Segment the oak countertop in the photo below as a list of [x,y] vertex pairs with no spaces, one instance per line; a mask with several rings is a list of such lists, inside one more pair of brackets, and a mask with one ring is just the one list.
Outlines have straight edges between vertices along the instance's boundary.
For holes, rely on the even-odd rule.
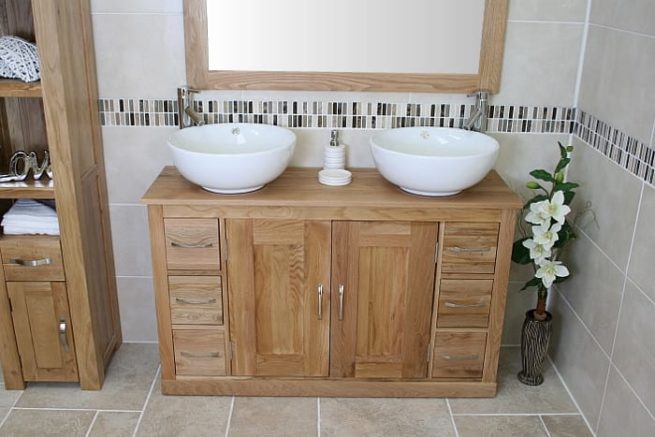
[[376,169],[352,169],[353,181],[350,185],[339,187],[326,186],[318,183],[317,168],[289,168],[280,177],[257,192],[238,195],[221,195],[206,191],[183,178],[174,166],[166,166],[142,198],[144,204],[161,205],[214,206],[281,207],[340,207],[413,208],[446,209],[450,208],[502,209],[518,209],[522,207],[522,203],[518,196],[510,190],[495,171],[490,172],[483,181],[471,188],[455,196],[430,198],[417,196],[406,193],[384,179]]

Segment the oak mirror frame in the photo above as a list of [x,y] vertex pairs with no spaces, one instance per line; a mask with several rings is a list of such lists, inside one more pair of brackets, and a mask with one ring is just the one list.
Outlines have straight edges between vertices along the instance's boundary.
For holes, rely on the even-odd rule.
[[187,83],[193,88],[205,90],[271,90],[344,91],[409,92],[469,93],[479,90],[487,90],[492,93],[498,93],[500,85],[508,7],[508,0],[485,0],[479,66],[477,74],[427,73],[392,73],[261,71],[209,70],[207,0],[184,0],[184,17]]

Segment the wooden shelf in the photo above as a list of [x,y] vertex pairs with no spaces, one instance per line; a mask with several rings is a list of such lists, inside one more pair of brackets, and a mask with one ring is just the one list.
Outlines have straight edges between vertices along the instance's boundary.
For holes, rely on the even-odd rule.
[[10,182],[0,183],[0,199],[17,199],[21,198],[40,199],[55,199],[54,182],[46,178],[44,181],[39,181],[27,180],[23,182]]
[[0,79],[0,97],[15,97],[34,98],[38,98],[42,96],[41,87],[41,82],[36,82],[26,83],[22,81],[13,79]]

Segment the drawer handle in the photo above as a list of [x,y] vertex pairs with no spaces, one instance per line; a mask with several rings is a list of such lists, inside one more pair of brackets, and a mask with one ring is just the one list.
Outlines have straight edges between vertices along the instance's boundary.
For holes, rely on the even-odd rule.
[[454,253],[484,253],[489,252],[493,249],[491,247],[471,248],[464,248],[457,246],[453,246],[447,248],[448,251]]
[[58,324],[58,328],[59,340],[61,345],[64,351],[67,352],[69,351],[69,346],[67,336],[67,325],[65,319],[61,318],[60,319]]
[[29,267],[35,267],[49,265],[53,264],[53,260],[48,257],[44,258],[31,260],[17,259],[13,258],[9,260],[9,263],[12,264]]
[[339,307],[338,310],[338,320],[341,321],[344,319],[344,302],[345,286],[343,285],[339,285],[338,290]]
[[210,248],[214,246],[214,244],[212,243],[202,243],[192,244],[180,243],[173,241],[172,240],[171,245],[172,247],[188,249],[201,249]]
[[458,355],[454,356],[446,354],[441,354],[442,358],[447,361],[458,362],[462,361],[466,361],[479,360],[480,356],[478,354],[462,355]]
[[319,284],[318,288],[317,289],[318,298],[317,319],[322,321],[323,317],[323,300],[324,288],[323,284]]
[[195,300],[176,297],[175,299],[176,303],[192,305],[214,304],[217,302],[217,298],[212,298],[204,300]]
[[451,302],[447,302],[446,301],[445,306],[449,308],[480,308],[485,307],[485,304],[481,302],[476,304],[459,304]]
[[217,358],[221,357],[219,352],[214,352],[202,354],[196,354],[183,351],[180,353],[182,357],[189,358],[197,358],[195,359],[204,358]]

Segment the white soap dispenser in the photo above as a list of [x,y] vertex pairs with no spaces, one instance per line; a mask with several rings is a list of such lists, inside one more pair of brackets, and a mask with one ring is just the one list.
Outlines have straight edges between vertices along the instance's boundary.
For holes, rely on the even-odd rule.
[[352,180],[352,173],[346,170],[345,171],[346,151],[345,145],[338,143],[338,130],[331,130],[331,137],[329,145],[324,148],[324,165],[323,170],[319,172],[319,182],[324,185],[339,186],[348,185]]

